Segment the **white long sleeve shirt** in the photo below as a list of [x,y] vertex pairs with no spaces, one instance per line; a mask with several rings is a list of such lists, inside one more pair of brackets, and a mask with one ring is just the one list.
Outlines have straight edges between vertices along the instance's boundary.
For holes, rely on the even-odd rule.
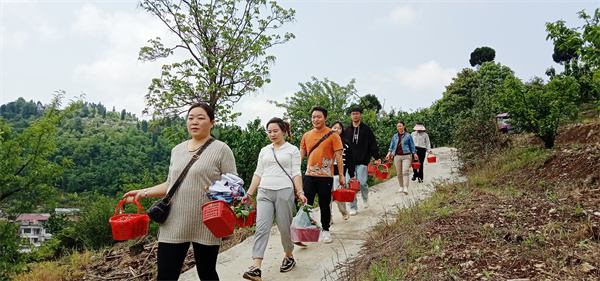
[[[278,164],[273,154],[273,144],[270,144],[261,149],[258,159],[257,167],[254,174],[260,177],[261,179],[259,187],[271,190],[278,190],[286,188],[293,187],[293,183],[290,179]],[[299,149],[286,141],[279,149],[275,150],[276,155],[279,162],[292,179],[296,176],[301,175],[301,162]]]

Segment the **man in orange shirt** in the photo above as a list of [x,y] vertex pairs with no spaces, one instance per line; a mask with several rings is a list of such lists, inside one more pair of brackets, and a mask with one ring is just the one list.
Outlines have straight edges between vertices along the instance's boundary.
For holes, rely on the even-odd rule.
[[319,195],[319,205],[321,212],[321,222],[323,229],[323,242],[328,243],[333,242],[329,230],[331,215],[330,204],[333,179],[333,170],[334,156],[338,164],[339,180],[340,186],[346,183],[343,172],[343,161],[342,157],[343,149],[343,145],[340,137],[325,125],[327,120],[327,110],[322,107],[314,107],[311,112],[311,117],[314,128],[303,135],[300,146],[301,160],[308,154],[307,161],[307,170],[305,174],[303,189],[309,205],[313,205],[316,193]]

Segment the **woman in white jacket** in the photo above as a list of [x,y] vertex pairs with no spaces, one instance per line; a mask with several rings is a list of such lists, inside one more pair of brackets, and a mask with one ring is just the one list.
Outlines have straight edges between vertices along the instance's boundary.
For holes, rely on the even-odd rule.
[[418,157],[421,162],[420,169],[413,169],[413,174],[412,181],[418,180],[419,184],[423,182],[423,172],[425,156],[427,152],[431,153],[431,146],[429,137],[424,126],[422,122],[417,122],[415,126],[411,135],[415,144],[415,149],[416,147]]

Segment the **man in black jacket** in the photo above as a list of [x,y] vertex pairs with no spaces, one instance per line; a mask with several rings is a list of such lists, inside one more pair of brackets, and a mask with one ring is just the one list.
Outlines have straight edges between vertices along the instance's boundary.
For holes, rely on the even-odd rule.
[[[355,170],[356,176],[360,182],[360,191],[364,204],[365,209],[369,207],[367,176],[367,166],[370,162],[372,156],[375,160],[375,165],[380,165],[381,161],[378,152],[378,148],[375,136],[370,127],[361,121],[362,113],[362,109],[358,107],[351,108],[351,115],[352,123],[344,129],[344,138],[348,141],[353,152],[353,159],[356,166]],[[356,215],[358,209],[357,198],[359,196],[355,196],[354,202],[350,203],[350,215]]]

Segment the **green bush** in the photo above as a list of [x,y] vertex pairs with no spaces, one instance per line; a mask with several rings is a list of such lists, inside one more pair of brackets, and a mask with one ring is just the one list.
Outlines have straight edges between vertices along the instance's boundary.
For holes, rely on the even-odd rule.
[[16,223],[5,221],[0,221],[0,280],[10,280],[11,275],[19,273],[22,269],[24,265],[23,255],[19,251],[19,246],[21,239],[16,235],[20,226]]

